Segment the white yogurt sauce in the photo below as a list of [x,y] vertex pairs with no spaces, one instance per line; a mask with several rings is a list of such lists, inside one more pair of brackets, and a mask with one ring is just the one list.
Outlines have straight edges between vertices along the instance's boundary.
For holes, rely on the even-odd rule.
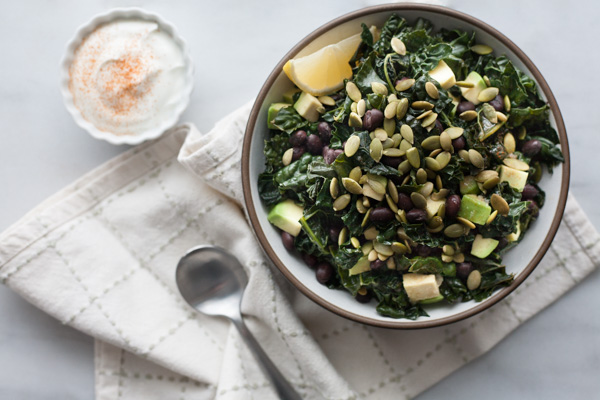
[[76,51],[69,72],[70,77],[69,88],[73,96],[74,103],[84,118],[100,130],[119,135],[134,135],[142,133],[159,125],[174,112],[185,86],[186,72],[184,57],[182,50],[170,35],[160,30],[156,22],[133,19],[122,19],[102,25],[86,37]]

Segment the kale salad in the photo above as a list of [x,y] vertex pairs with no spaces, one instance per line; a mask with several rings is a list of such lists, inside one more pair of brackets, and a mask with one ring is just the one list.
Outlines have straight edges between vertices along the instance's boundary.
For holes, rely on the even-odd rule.
[[543,175],[563,161],[558,135],[549,122],[549,107],[537,92],[536,83],[503,55],[496,55],[491,47],[477,43],[474,32],[442,29],[437,32],[429,21],[420,18],[412,25],[398,15],[392,15],[379,30],[362,25],[359,43],[349,63],[353,73],[332,93],[318,94],[296,89],[282,95],[282,102],[270,105],[268,113],[269,136],[264,145],[266,165],[257,182],[261,199],[269,208],[268,220],[280,229],[284,247],[298,254],[315,273],[318,281],[332,289],[346,289],[358,302],[371,302],[381,316],[414,319],[427,314],[422,305],[440,302],[481,301],[514,280],[502,263],[502,254],[519,243],[544,204],[544,193],[537,184]]

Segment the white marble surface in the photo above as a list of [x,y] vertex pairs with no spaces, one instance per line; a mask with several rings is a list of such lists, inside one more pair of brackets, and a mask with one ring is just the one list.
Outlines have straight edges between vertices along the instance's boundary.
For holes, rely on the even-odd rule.
[[[183,117],[206,131],[223,115],[252,98],[258,91],[272,67],[290,47],[316,27],[336,16],[375,2],[352,0],[331,2],[315,1],[292,2],[277,0],[256,2],[242,1],[118,1],[98,0],[79,2],[33,0],[19,2],[2,0],[0,18],[0,74],[3,78],[0,91],[0,182],[3,188],[0,212],[0,231],[5,229],[42,200],[87,171],[126,149],[94,140],[75,125],[63,106],[58,87],[59,62],[64,46],[78,26],[95,14],[118,6],[137,5],[159,13],[175,24],[191,46],[196,69],[196,86],[189,109]],[[600,291],[600,274],[598,270],[578,287],[520,328],[494,349],[421,395],[420,399],[457,398],[538,398],[555,399],[596,398],[600,392]],[[572,160],[572,190],[596,227],[600,227],[600,210],[597,199],[600,194],[600,176],[597,172],[598,124],[594,116],[600,108],[593,71],[600,60],[596,41],[600,34],[600,9],[593,0],[579,1],[575,13],[569,2],[506,0],[494,3],[475,0],[453,0],[450,5],[490,23],[518,44],[535,62],[553,89],[563,113],[570,139]],[[57,322],[22,300],[5,287],[0,285],[0,399],[93,399],[93,358],[92,339]]]

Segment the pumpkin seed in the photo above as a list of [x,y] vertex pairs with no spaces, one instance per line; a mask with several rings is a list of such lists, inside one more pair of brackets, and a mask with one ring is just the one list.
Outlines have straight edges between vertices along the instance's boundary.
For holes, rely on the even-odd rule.
[[402,227],[401,227],[397,229],[396,233],[399,239],[402,240],[410,240],[410,238],[406,233],[404,228]]
[[377,162],[379,162],[382,156],[383,147],[381,141],[377,138],[376,138],[371,141],[370,148],[370,156]]
[[426,181],[427,183],[427,175],[426,171],[422,168],[419,168],[416,173],[416,180],[417,184],[424,184]]
[[333,203],[333,207],[334,211],[338,211],[342,210],[347,207],[350,202],[351,198],[351,194],[344,194],[336,199]]
[[481,55],[485,55],[489,54],[493,52],[493,50],[490,46],[481,44],[478,44],[473,46],[469,49],[477,54]]
[[348,177],[353,180],[357,182],[359,182],[361,177],[362,177],[362,172],[360,167],[358,166],[351,170]]
[[330,194],[333,199],[335,199],[338,197],[339,193],[338,179],[335,177],[331,179],[329,190],[330,190]]
[[484,83],[485,81],[486,86],[491,87],[491,82],[488,76],[486,75],[483,76]]
[[470,159],[469,154],[467,150],[462,149],[462,150],[459,151],[458,154],[460,158],[469,163],[470,163]]
[[441,137],[437,135],[433,135],[424,139],[421,143],[422,148],[429,151],[437,149],[441,147],[440,138]]
[[373,134],[373,138],[376,138],[383,143],[388,137],[387,133],[384,129],[380,128],[376,128],[372,133]]
[[355,102],[361,101],[362,95],[359,89],[355,83],[350,81],[346,83],[346,91],[349,97]]
[[364,255],[368,255],[373,248],[373,242],[371,241],[367,241],[361,246],[361,250],[363,254]]
[[393,146],[391,147],[396,147],[396,148],[400,145],[402,138],[401,134],[399,133],[395,133],[392,137],[391,139],[393,140]]
[[401,255],[406,253],[408,250],[406,246],[402,243],[398,242],[394,242],[391,244],[391,248],[394,253],[399,254]]
[[425,157],[425,159],[424,160],[427,167],[428,168],[433,171],[440,171],[442,168],[437,160],[433,158],[429,157]]
[[393,181],[392,180],[388,180],[387,188],[390,195],[394,203],[398,203],[399,198],[398,191]]
[[446,131],[443,131],[440,135],[440,144],[443,150],[450,152],[453,152],[452,140],[449,135]]
[[440,148],[436,149],[430,152],[429,157],[434,158],[442,152],[442,150],[443,149]]
[[417,208],[421,209],[425,209],[427,205],[427,202],[425,197],[421,194],[417,192],[413,192],[410,196],[414,206]]
[[480,172],[475,176],[475,180],[482,183],[492,178],[497,177],[498,177],[498,172],[493,170],[484,170]]
[[498,213],[497,209],[496,211],[495,209],[490,215],[486,221],[485,225],[488,225],[492,223],[496,217]]
[[436,184],[436,188],[441,191],[443,188],[443,183],[441,179],[440,175],[437,175],[435,180]]
[[328,96],[322,96],[318,97],[319,103],[320,101],[323,105],[330,106],[335,106],[335,101],[332,97]]
[[364,230],[363,234],[366,240],[375,240],[379,234],[379,231],[373,226],[372,226]]
[[373,92],[380,95],[387,96],[388,94],[388,90],[386,86],[382,83],[374,81],[375,82],[371,82],[371,88]]
[[443,219],[445,216],[445,203],[443,203],[439,208],[437,214],[439,217]]
[[511,108],[511,104],[510,99],[508,95],[505,95],[503,101],[504,99],[504,107],[506,112],[510,112]]
[[513,153],[516,149],[516,142],[514,136],[509,132],[504,135],[503,144],[508,154]]
[[351,103],[351,112],[355,112],[356,114],[357,110],[357,104],[358,103],[355,102]]
[[291,163],[293,155],[293,148],[288,148],[284,153],[282,157],[282,163],[284,166],[288,166]]
[[438,114],[434,113],[432,113],[422,120],[421,123],[422,127],[426,127],[433,126],[437,118]]
[[472,88],[474,87],[474,83],[465,81],[458,81],[454,84],[456,84],[456,86],[464,88]]
[[363,185],[367,183],[368,182],[368,178],[367,175],[362,175],[358,182],[359,184]]
[[438,227],[443,225],[443,219],[438,216],[434,216],[428,224],[428,227],[433,229],[438,228]]
[[406,139],[402,139],[400,145],[399,144],[399,149],[405,152],[412,147],[413,147]]
[[364,205],[361,199],[357,200],[356,205],[357,210],[360,214],[364,214],[367,212],[367,208]]
[[361,99],[357,104],[357,109],[356,113],[362,118],[364,115],[366,111],[366,103],[364,99]]
[[494,193],[491,197],[490,199],[490,203],[494,209],[498,211],[498,213],[505,216],[509,213],[510,209],[509,205],[503,197],[499,195]]
[[386,201],[390,209],[395,213],[397,213],[398,209],[397,205],[396,204],[393,200],[391,196],[388,194],[386,194],[385,197],[386,197]]
[[400,120],[405,117],[406,113],[407,113],[409,104],[408,99],[404,98],[397,102],[396,117],[399,121]]
[[487,103],[482,106],[482,111],[485,117],[491,122],[495,124],[498,122],[498,117],[494,108],[489,104]]
[[424,183],[422,188],[418,191],[425,197],[426,197],[430,196],[433,191],[434,187],[433,183],[428,181]]
[[449,127],[443,132],[445,132],[449,135],[450,139],[454,140],[463,135],[464,131],[464,129],[460,127]]
[[367,184],[378,194],[383,195],[386,193],[386,189],[380,181],[372,179],[369,179],[369,180]]
[[524,140],[526,137],[527,131],[525,126],[520,126],[518,129],[518,133],[517,138],[520,140]]
[[462,224],[470,229],[475,229],[476,226],[470,221],[467,219],[460,217],[456,217],[457,221],[458,221]]
[[398,54],[404,56],[406,53],[406,47],[404,43],[399,38],[395,37],[393,37],[390,43],[393,50]]
[[470,163],[477,168],[481,169],[484,168],[484,161],[482,156],[478,151],[474,149],[470,149],[468,152]]
[[478,270],[474,270],[468,275],[467,282],[467,288],[472,291],[480,287],[481,281],[481,274]]
[[361,227],[365,227],[367,224],[369,220],[372,210],[372,208],[369,208],[363,218],[363,221],[361,223]]
[[367,257],[369,262],[370,261],[372,262],[376,260],[377,260],[378,256],[377,252],[374,249],[370,251]]
[[[348,229],[349,228],[345,227],[343,228],[342,228],[338,236],[338,246],[342,246],[346,241],[348,238]],[[353,246],[356,248],[359,248],[355,246]],[[359,245],[360,248],[360,243],[358,243]]]
[[455,254],[455,252],[454,248],[450,245],[444,245],[442,248],[443,253],[451,256]]
[[384,110],[384,114],[385,118],[390,119],[394,118],[396,115],[397,106],[396,102],[391,102],[386,106]]
[[418,120],[421,120],[434,113],[430,110],[428,110],[424,112],[415,118]]
[[400,222],[407,223],[406,214],[406,213],[404,210],[400,209],[397,212],[397,218]]
[[439,163],[441,169],[445,168],[447,166],[451,159],[451,155],[449,152],[445,151],[443,152],[442,152],[436,157],[436,161]]
[[364,207],[368,208],[372,205],[370,205],[370,201],[368,197],[364,196],[362,199],[362,204],[363,202]]
[[357,151],[360,145],[360,137],[355,135],[353,135],[348,139],[344,147],[344,152],[347,157],[352,157]]
[[461,263],[465,261],[465,257],[463,253],[456,253],[453,257],[453,261],[456,263]]
[[506,158],[502,161],[507,166],[520,171],[529,171],[530,168],[528,164],[522,161],[515,158]]
[[451,238],[457,238],[461,236],[465,233],[465,229],[463,225],[459,223],[455,223],[455,224],[450,225],[444,229],[444,235]]
[[452,262],[453,258],[454,257],[444,254],[442,254],[441,257],[442,261],[448,263]]
[[391,119],[384,119],[383,126],[383,128],[386,132],[389,138],[390,137],[394,134],[394,133],[396,125],[395,121]]
[[379,253],[378,254],[378,259],[382,261],[385,261],[390,257]]
[[500,182],[500,178],[496,176],[485,181],[482,185],[483,189],[488,190],[492,189],[493,188]]
[[394,254],[392,250],[390,245],[385,245],[375,240],[373,241],[374,249],[377,253],[388,257],[393,255]]
[[396,84],[395,89],[400,92],[401,92],[405,91],[409,89],[414,85],[415,81],[414,79],[405,79],[400,81]]
[[388,99],[388,103],[394,102],[399,100],[398,99],[396,95],[396,94],[391,93],[393,94],[391,94],[389,95],[387,99]]
[[438,192],[431,194],[431,199],[437,201],[445,199],[449,193],[449,190],[444,188],[443,188],[438,191]]
[[435,228],[431,228],[427,226],[426,229],[428,232],[432,233],[436,233],[440,232],[444,229],[444,225],[442,223],[441,225]]
[[494,99],[499,93],[499,89],[495,87],[489,87],[487,88],[482,90],[479,94],[477,100],[483,103],[484,102],[488,102]]
[[353,236],[350,240],[351,243],[353,247],[357,249],[361,248],[360,242],[358,238],[354,237]]
[[389,257],[386,263],[387,268],[391,270],[395,270],[396,268],[396,263],[394,259],[394,258]]
[[424,110],[431,110],[435,107],[434,106],[433,104],[426,101],[416,101],[412,103],[411,106],[413,109]]
[[404,160],[399,164],[397,169],[401,174],[405,174],[410,171],[411,166],[408,160]]
[[342,177],[342,184],[347,191],[353,194],[362,194],[363,190],[361,186],[359,185],[357,181],[353,180],[354,179],[344,177],[343,179]]
[[477,118],[477,112],[473,110],[468,110],[463,112],[458,116],[463,120],[469,122]]
[[400,131],[401,136],[407,141],[411,144],[414,144],[414,134],[412,129],[409,125],[405,124],[401,126]]
[[406,153],[405,152],[399,149],[393,148],[383,149],[383,155],[390,157],[400,157],[404,155]]
[[407,159],[412,167],[415,168],[419,168],[420,164],[420,156],[418,152],[417,148],[413,147],[406,151],[406,155]]
[[362,127],[362,120],[360,116],[355,112],[351,112],[349,118],[349,126],[352,127],[358,128]]
[[500,122],[506,122],[508,118],[507,117],[506,115],[501,112],[496,111],[497,120]]
[[435,85],[431,82],[426,82],[425,85],[425,89],[428,95],[432,98],[436,100],[439,99],[439,91]]

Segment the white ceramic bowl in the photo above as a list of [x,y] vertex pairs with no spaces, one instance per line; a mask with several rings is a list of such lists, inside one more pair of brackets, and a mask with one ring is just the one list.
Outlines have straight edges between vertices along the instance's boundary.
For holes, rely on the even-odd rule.
[[[371,7],[345,15],[321,27],[304,39],[288,53],[274,69],[262,89],[251,113],[245,136],[242,167],[245,203],[257,237],[267,254],[284,275],[301,291],[315,302],[340,315],[356,321],[382,327],[406,329],[434,327],[461,320],[484,310],[509,294],[532,272],[547,250],[558,228],[565,206],[569,183],[569,150],[564,125],[558,106],[547,84],[535,66],[516,45],[500,33],[486,24],[472,17],[446,8],[408,3]],[[506,54],[516,66],[536,80],[541,94],[551,107],[551,123],[560,135],[562,151],[565,157],[565,164],[554,169],[554,174],[545,174],[540,186],[546,191],[546,202],[540,213],[539,219],[534,222],[521,243],[506,254],[503,260],[509,273],[516,275],[514,281],[510,286],[497,291],[490,297],[479,303],[472,301],[450,305],[432,305],[424,307],[430,316],[419,318],[415,321],[393,319],[377,314],[374,301],[367,304],[358,303],[348,292],[341,290],[331,290],[317,282],[314,271],[306,266],[301,259],[283,247],[279,231],[267,221],[267,209],[261,202],[257,188],[257,177],[264,169],[263,143],[268,134],[267,123],[267,110],[270,104],[281,100],[282,93],[293,86],[282,70],[284,63],[291,58],[311,53],[326,45],[334,43],[359,31],[361,22],[381,27],[390,14],[395,12],[413,23],[418,16],[429,19],[437,30],[443,27],[476,32],[478,41],[492,46],[498,54]]]
[[[87,23],[79,27],[75,35],[67,45],[65,53],[61,63],[61,76],[60,85],[65,105],[77,124],[98,139],[105,140],[112,144],[126,144],[133,145],[141,143],[147,140],[154,139],[176,124],[182,114],[188,105],[194,82],[193,75],[194,69],[186,42],[178,35],[174,26],[156,14],[137,8],[123,8],[121,9],[114,9],[106,13],[97,15]],[[69,69],[74,57],[75,51],[86,37],[101,25],[120,19],[133,19],[156,22],[161,30],[171,36],[174,41],[181,49],[185,63],[185,83],[172,113],[165,118],[160,124],[144,132],[133,135],[118,135],[98,129],[90,122],[85,119],[73,101],[73,96],[69,88]]]

